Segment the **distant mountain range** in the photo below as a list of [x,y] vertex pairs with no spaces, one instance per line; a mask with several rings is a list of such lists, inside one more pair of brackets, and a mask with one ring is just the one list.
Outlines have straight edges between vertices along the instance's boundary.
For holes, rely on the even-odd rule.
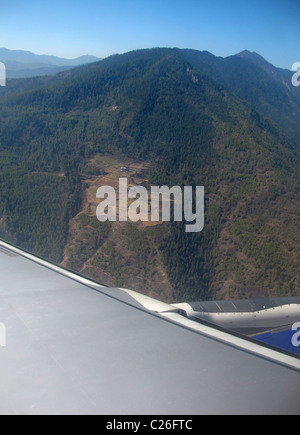
[[[168,301],[182,301],[218,298],[253,298],[279,296],[299,296],[300,292],[300,89],[291,85],[292,72],[274,67],[257,54],[246,51],[227,58],[216,57],[209,53],[192,50],[157,48],[112,56],[102,61],[78,67],[54,76],[13,80],[0,90],[0,235],[28,250],[109,285],[131,288]],[[111,185],[124,175],[121,167],[127,167],[129,177],[134,185],[205,186],[205,227],[201,233],[187,234],[180,222],[149,225],[117,222],[102,224],[96,220],[96,190],[103,185]]]
[[54,56],[42,55],[38,55],[28,51],[16,50],[9,50],[5,48],[0,48],[0,62],[5,63],[7,71],[7,79],[18,78],[25,78],[37,76],[52,75],[57,73],[77,66],[99,61],[100,59],[96,57],[87,55],[79,57],[75,59],[65,59]]

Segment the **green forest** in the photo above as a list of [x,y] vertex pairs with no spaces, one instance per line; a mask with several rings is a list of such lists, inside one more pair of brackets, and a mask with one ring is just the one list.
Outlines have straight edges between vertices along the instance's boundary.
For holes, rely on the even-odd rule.
[[[264,105],[265,112],[250,102],[251,91],[246,80],[247,93],[233,87],[229,79],[229,65],[224,76],[212,67],[217,60],[193,52],[175,49],[151,49],[113,56],[105,60],[50,78],[9,81],[7,89],[0,92],[0,237],[56,263],[61,263],[70,233],[70,221],[77,216],[84,236],[73,248],[68,267],[80,272],[85,262],[92,258],[91,267],[100,267],[119,287],[128,285],[128,274],[134,263],[145,283],[145,292],[149,292],[154,258],[158,254],[173,290],[172,301],[204,300],[208,299],[300,295],[300,235],[299,222],[300,198],[299,149],[296,135],[276,124],[279,109],[274,113],[271,99]],[[97,168],[88,167],[88,161],[96,154],[117,154],[141,161],[151,162],[153,166],[148,182],[153,185],[205,186],[205,228],[200,234],[185,234],[184,223],[171,223],[158,232],[129,224],[122,234],[127,251],[131,253],[131,262],[119,253],[117,243],[112,237],[114,223],[102,226],[95,218],[82,213],[86,175],[97,176]],[[262,89],[265,80],[257,74],[257,83],[252,85],[252,94]],[[299,104],[294,96],[292,106]]]

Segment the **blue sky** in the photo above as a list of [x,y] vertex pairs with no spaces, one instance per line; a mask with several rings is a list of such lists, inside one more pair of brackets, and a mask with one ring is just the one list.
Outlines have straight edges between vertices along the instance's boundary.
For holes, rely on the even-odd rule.
[[300,0],[294,0],[222,0],[73,0],[10,0],[4,2],[0,0],[0,47],[28,50],[40,54],[48,54],[71,58],[86,54],[104,57],[116,53],[121,53],[135,49],[155,47],[174,47],[207,50],[218,56],[228,56],[246,49],[257,52],[275,65],[291,69],[292,64],[300,60]]

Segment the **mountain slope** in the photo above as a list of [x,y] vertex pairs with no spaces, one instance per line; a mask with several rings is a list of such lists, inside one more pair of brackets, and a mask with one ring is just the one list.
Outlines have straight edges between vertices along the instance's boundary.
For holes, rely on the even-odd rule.
[[[14,96],[0,98],[0,160],[2,177],[0,198],[1,234],[28,249],[57,261],[66,261],[66,253],[72,253],[70,266],[111,284],[115,278],[119,286],[127,286],[152,294],[160,293],[160,299],[181,301],[227,297],[251,297],[299,294],[299,247],[300,241],[299,218],[299,158],[292,143],[277,126],[216,80],[215,76],[207,71],[207,61],[200,65],[200,58],[213,56],[205,53],[198,55],[197,63],[188,61],[187,51],[173,49],[153,49],[132,52],[73,70],[48,87]],[[86,200],[91,185],[103,185],[108,155],[115,161],[129,158],[133,162],[151,162],[151,171],[147,175],[140,175],[142,185],[204,185],[206,193],[205,229],[199,234],[185,234],[183,224],[169,223],[150,228],[129,223],[122,229],[118,223],[103,227],[97,222],[93,203]],[[50,242],[54,229],[46,223],[57,216],[54,204],[59,198],[62,209],[57,224],[55,250]],[[57,186],[49,183],[50,174],[65,192],[57,195]],[[31,178],[38,173],[38,187],[33,188]],[[38,207],[36,191],[49,189],[47,195],[40,194]],[[25,219],[33,224],[34,232],[22,224]],[[151,279],[156,274],[167,279]],[[88,181],[86,177],[92,173],[95,178]],[[11,183],[13,178],[14,182],[13,197]],[[96,165],[95,155],[101,160]],[[26,201],[18,200],[26,195]]]
[[42,55],[37,55],[29,51],[15,50],[9,50],[4,48],[0,48],[0,61],[6,64],[7,78],[11,79],[31,77],[48,75],[52,75],[80,65],[96,62],[101,60],[93,56],[84,56],[74,59],[65,59],[54,56]]
[[226,58],[215,57],[209,53],[192,50],[184,50],[185,57],[194,67],[214,78],[240,97],[248,101],[255,109],[274,121],[295,141],[299,150],[300,148],[300,95],[299,88],[295,88],[291,82],[293,72],[277,68],[272,65],[256,53],[251,53],[247,50],[237,55]]

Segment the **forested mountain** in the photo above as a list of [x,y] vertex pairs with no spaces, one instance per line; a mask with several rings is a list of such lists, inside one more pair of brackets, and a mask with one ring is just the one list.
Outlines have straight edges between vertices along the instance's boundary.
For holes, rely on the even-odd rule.
[[[286,110],[275,103],[277,98],[287,104],[299,123],[297,94],[286,86],[286,94],[276,94],[283,86],[270,87],[275,94],[269,95],[263,78],[268,72],[242,55],[226,59],[216,58],[208,53],[174,49],[151,49],[116,55],[99,62],[78,68],[38,83],[33,80],[13,83],[14,92],[0,88],[0,235],[29,250],[112,285],[126,286],[174,301],[250,296],[295,295],[300,293],[299,166],[297,134],[291,140],[291,125],[285,131],[274,122]],[[205,229],[200,233],[186,234],[183,222],[146,227],[141,224],[100,224],[96,219],[93,201],[94,187],[102,185],[105,177],[116,175],[122,161],[140,169],[131,177],[138,177],[143,185],[205,185]]]
[[256,53],[252,53],[246,50],[238,55],[225,58],[216,57],[206,52],[202,52],[191,50],[184,50],[185,58],[196,68],[212,77],[242,98],[248,101],[255,109],[274,121],[287,132],[289,136],[298,144],[298,148],[300,148],[300,95],[299,88],[293,86],[291,81],[293,73],[291,71],[277,68],[272,65]]

